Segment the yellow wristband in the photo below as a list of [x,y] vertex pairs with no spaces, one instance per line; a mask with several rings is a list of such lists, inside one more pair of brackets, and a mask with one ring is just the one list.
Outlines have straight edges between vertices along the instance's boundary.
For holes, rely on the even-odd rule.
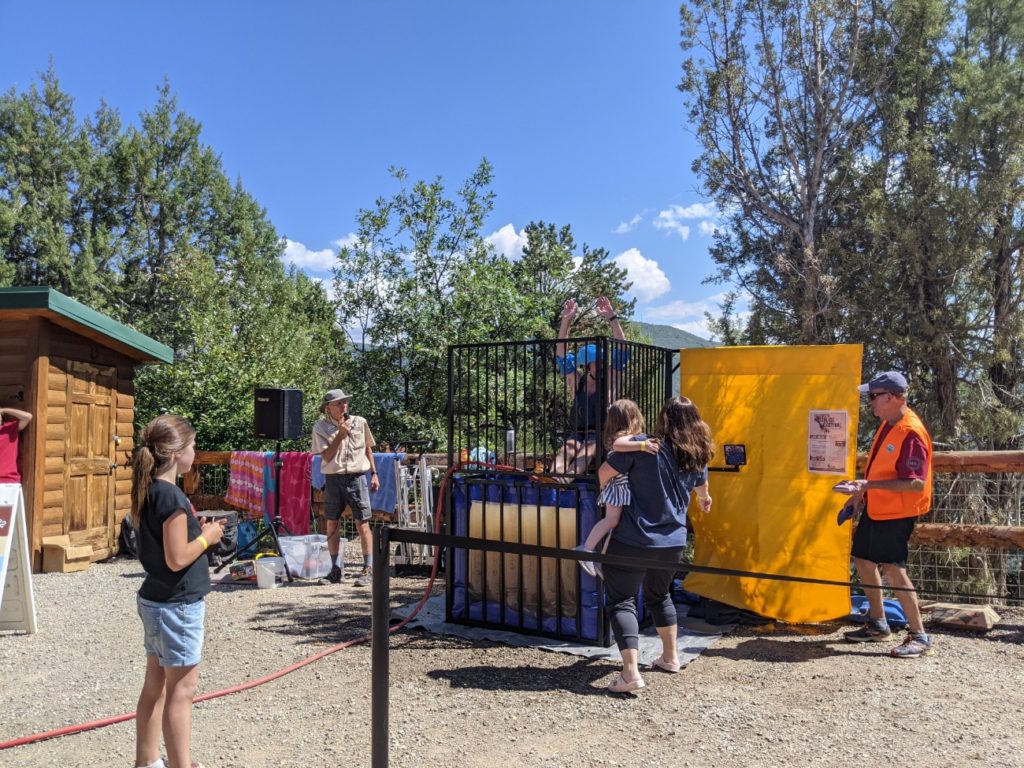
[[642,440],[641,443],[641,450],[642,452],[646,452],[647,448],[647,440]]
[[203,535],[196,536],[196,540],[201,542],[203,546],[204,551],[209,548],[210,545]]

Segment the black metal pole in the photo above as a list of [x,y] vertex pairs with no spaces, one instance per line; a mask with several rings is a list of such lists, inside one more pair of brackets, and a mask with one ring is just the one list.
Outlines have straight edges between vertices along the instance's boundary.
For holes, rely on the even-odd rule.
[[389,631],[390,627],[389,588],[390,573],[389,558],[390,527],[381,525],[373,530],[372,610],[371,699],[371,714],[372,768],[387,768],[389,761],[388,749],[389,745]]
[[281,458],[281,440],[277,441],[273,462],[275,474],[274,516],[269,526],[276,549],[282,558],[287,579],[289,583],[293,583],[293,577],[288,565],[287,560],[279,539],[279,529],[284,529],[287,534],[291,536],[291,532],[284,524],[280,515],[281,480],[280,479],[283,462]]

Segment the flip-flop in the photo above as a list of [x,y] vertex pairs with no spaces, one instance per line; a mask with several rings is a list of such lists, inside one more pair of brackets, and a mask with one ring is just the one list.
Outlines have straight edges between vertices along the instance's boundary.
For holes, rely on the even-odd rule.
[[620,672],[617,677],[606,689],[612,693],[627,693],[645,687],[645,683],[642,678],[632,681],[625,681]]
[[680,672],[680,664],[677,662],[667,662],[662,655],[660,656],[652,662],[652,667],[667,673],[674,674]]

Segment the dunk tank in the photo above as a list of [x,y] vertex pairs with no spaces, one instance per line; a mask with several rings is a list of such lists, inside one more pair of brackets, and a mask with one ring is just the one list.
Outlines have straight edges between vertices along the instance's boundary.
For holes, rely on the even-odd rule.
[[[600,337],[459,345],[448,348],[449,409],[448,432],[448,465],[461,467],[447,487],[446,532],[452,535],[500,542],[570,549],[582,543],[599,518],[597,470],[606,455],[602,440],[606,407],[616,399],[629,398],[638,404],[650,430],[665,400],[671,396],[675,350]],[[578,567],[576,561],[460,548],[447,549],[446,618],[451,622],[601,645],[609,643],[601,582]],[[589,446],[572,462],[565,450],[566,441]]]

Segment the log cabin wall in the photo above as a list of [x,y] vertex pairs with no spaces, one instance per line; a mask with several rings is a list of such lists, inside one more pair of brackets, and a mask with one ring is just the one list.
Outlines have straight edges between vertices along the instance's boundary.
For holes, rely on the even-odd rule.
[[134,414],[134,362],[104,345],[58,326],[49,328],[49,348],[46,382],[46,418],[43,496],[39,526],[41,536],[68,534],[74,545],[91,545],[95,561],[115,555],[121,522],[130,509],[131,470],[126,466],[133,446]]
[[0,289],[0,402],[33,413],[34,419],[21,434],[19,453],[34,571],[41,568],[42,539],[46,536],[67,534],[75,545],[90,544],[94,561],[116,554],[121,522],[130,509],[131,472],[128,465],[134,442],[134,376],[137,365],[172,362],[174,350],[48,287],[22,286]]

